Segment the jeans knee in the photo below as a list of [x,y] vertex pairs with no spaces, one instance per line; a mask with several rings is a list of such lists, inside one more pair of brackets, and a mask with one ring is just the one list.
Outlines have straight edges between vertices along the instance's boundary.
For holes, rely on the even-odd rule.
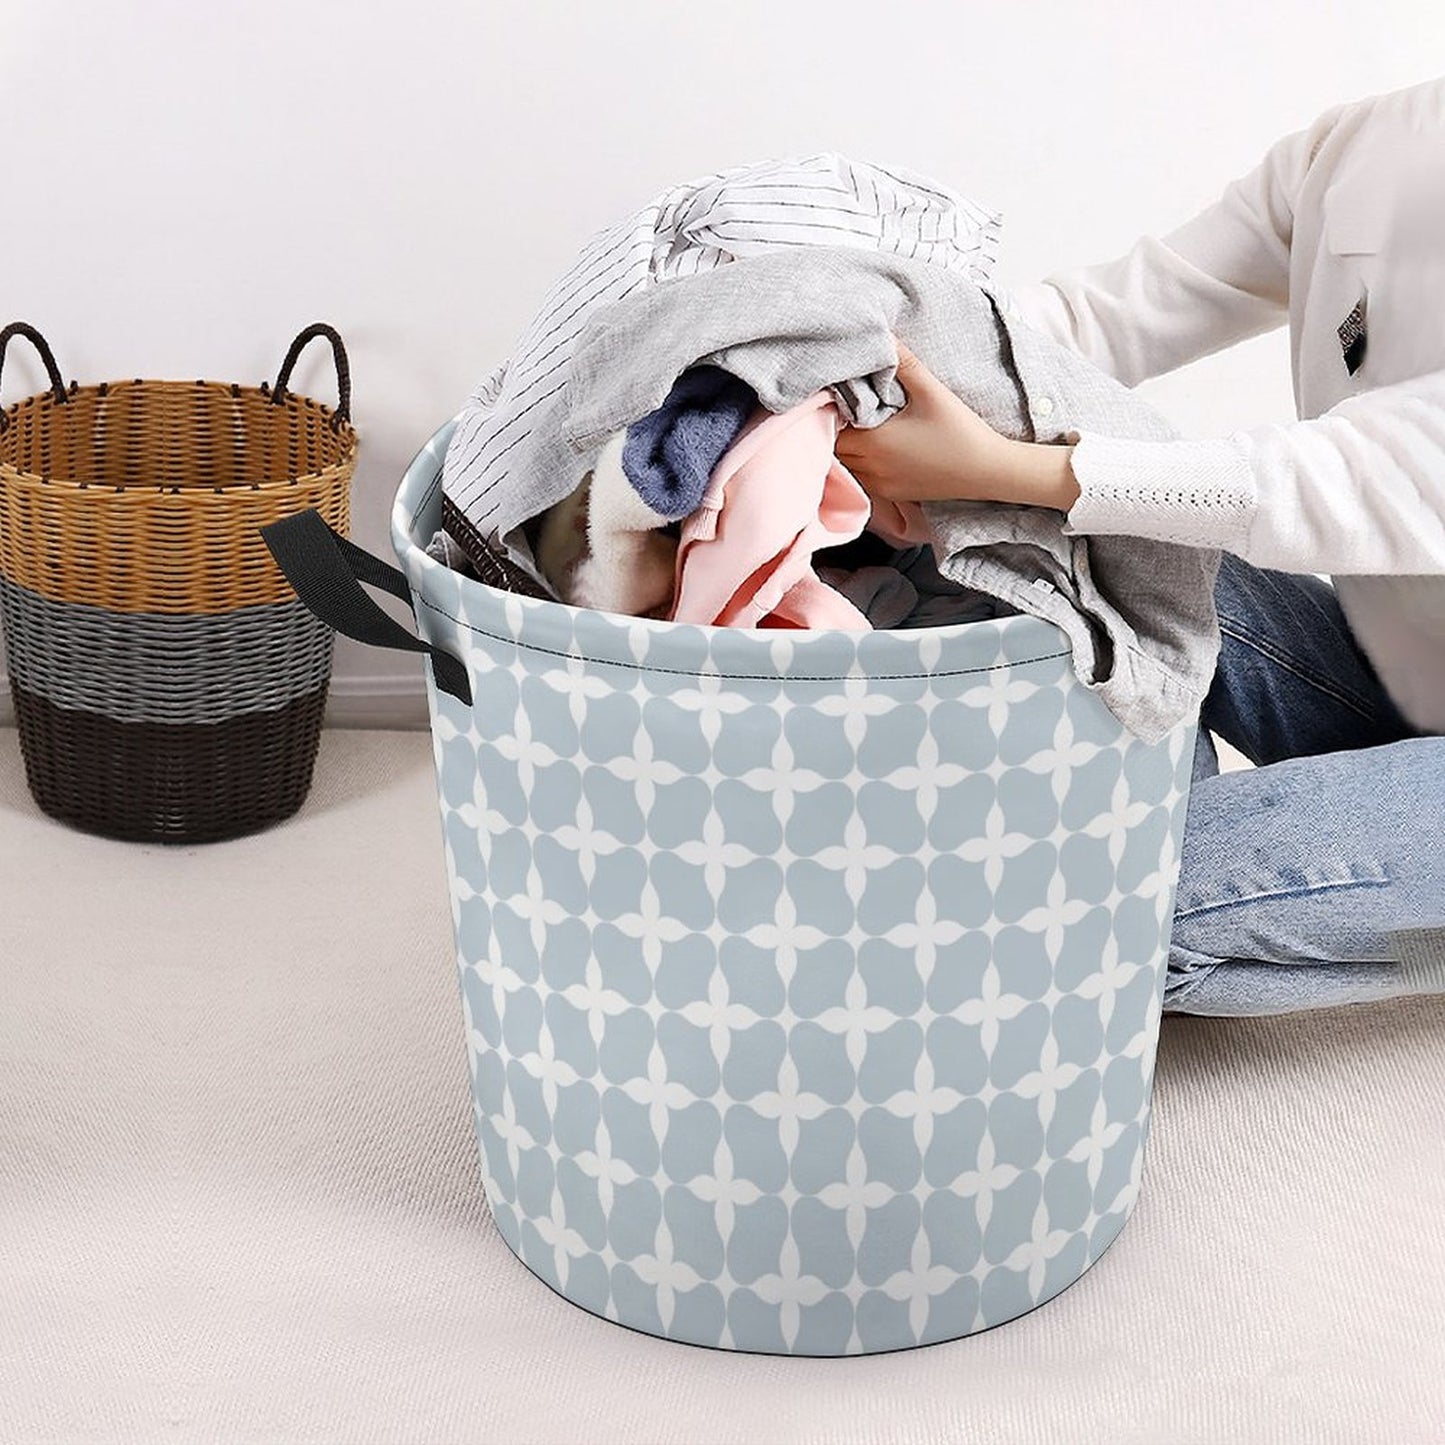
[[1171,941],[1168,953],[1162,1008],[1164,1012],[1185,1013],[1195,1011],[1190,1008],[1191,999],[1206,983],[1211,973],[1222,963],[1220,959],[1201,954]]

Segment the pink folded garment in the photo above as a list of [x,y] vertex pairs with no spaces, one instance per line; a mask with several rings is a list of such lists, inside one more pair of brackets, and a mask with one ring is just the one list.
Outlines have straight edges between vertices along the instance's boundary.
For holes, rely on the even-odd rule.
[[842,421],[836,405],[824,390],[784,413],[756,410],[716,465],[699,505],[683,522],[676,556],[674,597],[669,620],[727,626],[872,630],[865,614],[817,577],[811,564],[814,552],[857,538],[870,520],[870,498],[833,452]]

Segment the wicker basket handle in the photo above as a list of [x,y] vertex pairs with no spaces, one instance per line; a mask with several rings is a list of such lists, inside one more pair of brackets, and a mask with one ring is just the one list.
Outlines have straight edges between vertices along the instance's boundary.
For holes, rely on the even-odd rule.
[[304,605],[322,621],[344,635],[368,645],[429,655],[436,686],[469,706],[473,701],[468,669],[457,657],[409,631],[380,608],[359,584],[373,585],[414,606],[405,574],[335,532],[316,509],[306,509],[261,527],[259,531],[271,554]]
[[291,373],[300,354],[306,345],[319,336],[325,337],[331,344],[337,369],[339,402],[332,424],[334,428],[350,423],[351,380],[346,350],[338,332],[327,323],[317,322],[303,330],[292,343],[286,354],[275,384],[273,400],[278,406],[284,402]]
[[[26,322],[15,321],[0,330],[0,373],[3,373],[4,358],[11,338],[17,335],[23,336],[30,341],[39,354],[48,374],[56,403],[64,405],[67,401],[64,384],[50,347],[38,330]],[[0,433],[8,427],[8,418],[0,410]]]

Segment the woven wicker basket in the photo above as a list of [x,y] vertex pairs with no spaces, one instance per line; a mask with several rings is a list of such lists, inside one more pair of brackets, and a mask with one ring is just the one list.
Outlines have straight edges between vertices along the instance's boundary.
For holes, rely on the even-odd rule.
[[[87,831],[134,840],[204,843],[254,831],[295,813],[309,789],[330,676],[334,634],[300,603],[263,542],[258,528],[301,510],[316,509],[345,534],[358,440],[349,420],[350,379],[344,346],[334,329],[318,322],[295,338],[272,389],[226,383],[137,380],[65,388],[48,344],[33,327],[17,322],[0,331],[0,369],[11,337],[25,335],[42,355],[52,388],[0,412],[0,606],[9,676],[29,786],[45,813]],[[287,390],[301,348],[320,335],[331,341],[338,373],[340,402],[335,410]]]

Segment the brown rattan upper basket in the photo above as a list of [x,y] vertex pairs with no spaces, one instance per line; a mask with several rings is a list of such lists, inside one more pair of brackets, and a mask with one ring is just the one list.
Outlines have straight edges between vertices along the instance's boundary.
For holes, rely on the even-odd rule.
[[[349,494],[358,441],[349,419],[349,377],[343,349],[333,329],[318,324],[301,333],[288,352],[274,388],[210,381],[129,380],[65,388],[49,348],[33,327],[17,322],[0,332],[0,367],[11,334],[24,334],[38,345],[52,388],[0,411],[0,574],[55,601],[81,602],[127,612],[213,613],[295,597],[258,534],[258,527],[299,510],[315,507],[342,533],[349,531]],[[287,389],[300,348],[320,334],[332,340],[341,385],[337,409]]]

